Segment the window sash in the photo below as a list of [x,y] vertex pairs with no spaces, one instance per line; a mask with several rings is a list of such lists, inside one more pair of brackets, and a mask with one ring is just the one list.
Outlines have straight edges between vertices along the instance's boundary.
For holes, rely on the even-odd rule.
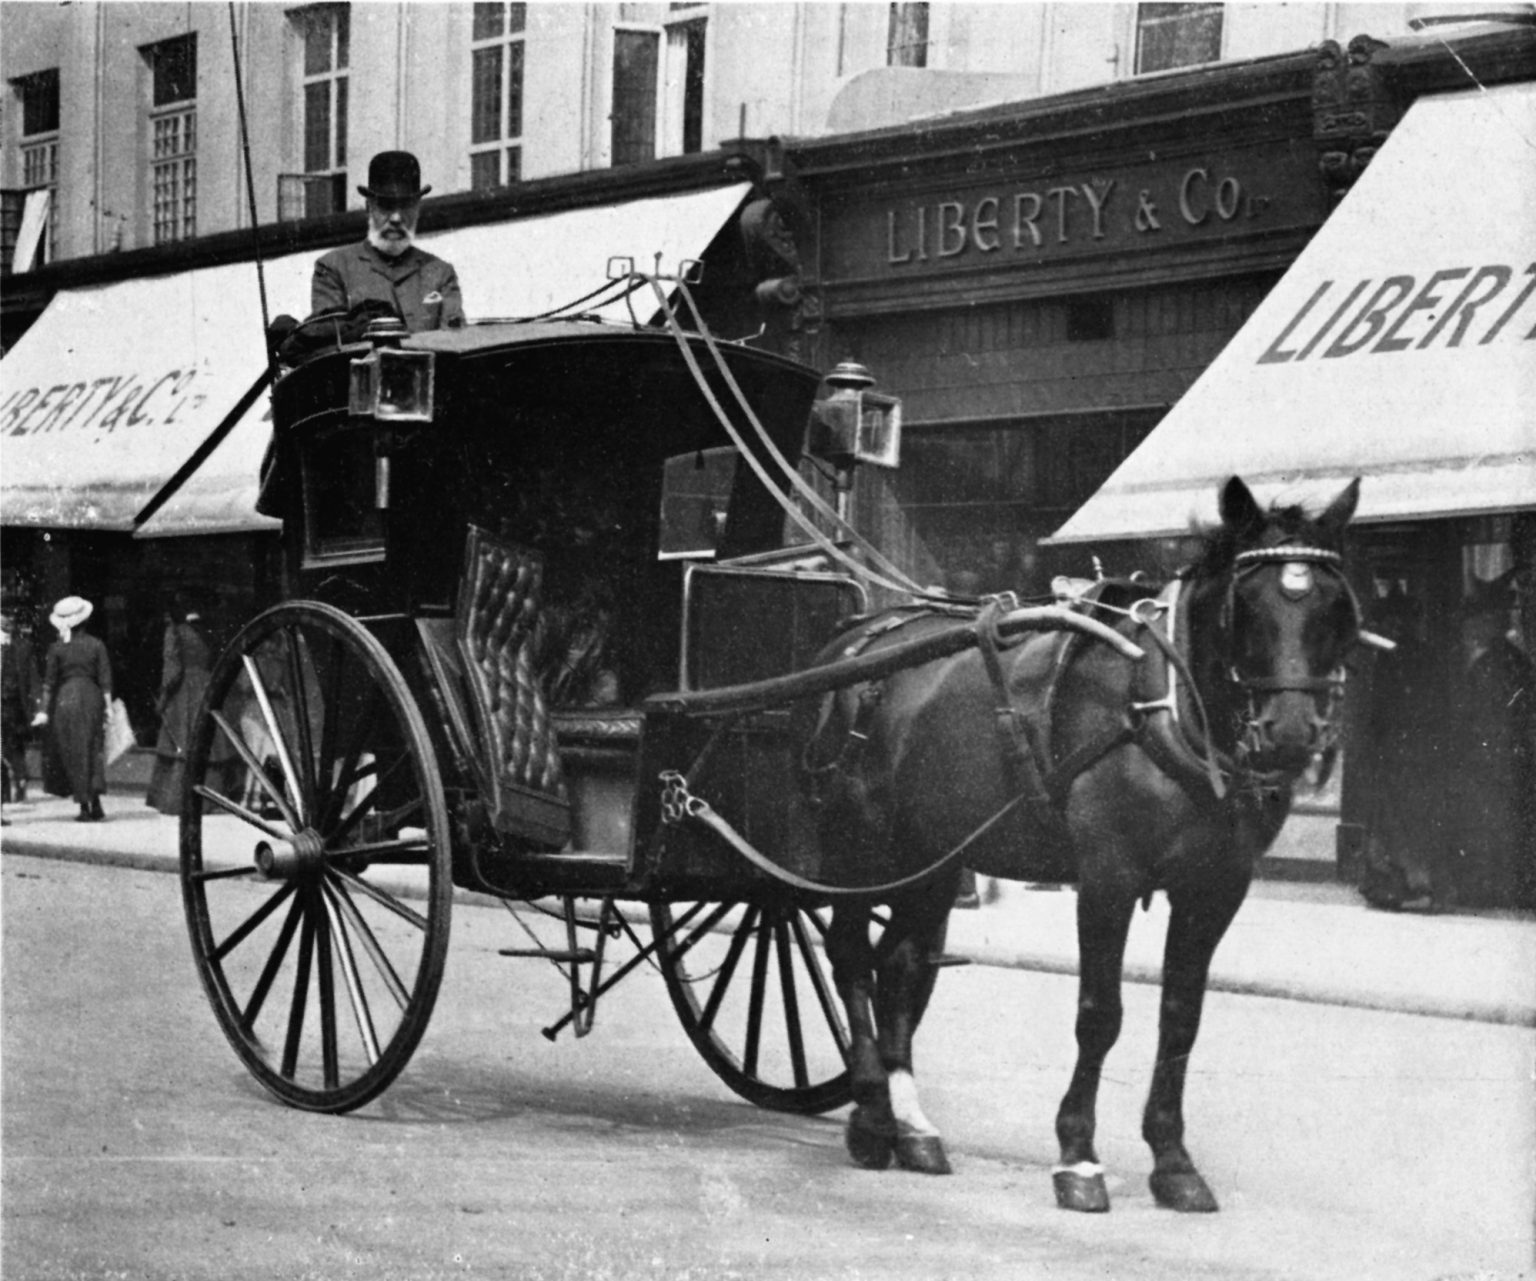
[[21,100],[22,118],[21,136],[25,139],[58,132],[60,125],[59,71],[55,68],[22,77],[15,82],[16,90]]
[[660,33],[653,29],[616,28],[614,34],[611,153],[611,163],[616,166],[653,159],[656,155],[657,89],[660,54]]
[[151,118],[151,153],[152,223],[153,243],[159,244],[191,237],[196,234],[197,202],[196,111],[183,109],[160,114]]
[[887,66],[927,67],[929,19],[929,4],[924,2],[914,3],[891,3],[890,8],[888,33]]
[[478,190],[514,183],[521,179],[521,137],[523,128],[526,4],[477,3],[474,8],[471,56],[471,188]]
[[1147,73],[1217,61],[1220,57],[1224,12],[1222,3],[1141,3],[1137,11],[1136,69],[1138,73]]

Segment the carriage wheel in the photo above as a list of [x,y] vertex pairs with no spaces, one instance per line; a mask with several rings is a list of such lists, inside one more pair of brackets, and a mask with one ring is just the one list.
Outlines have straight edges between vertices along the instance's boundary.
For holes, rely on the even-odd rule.
[[217,1019],[240,1058],[266,1089],[288,1104],[315,1111],[343,1113],[372,1100],[400,1073],[422,1036],[435,1000],[447,951],[452,888],[449,820],[433,745],[404,678],[377,639],[347,615],[323,603],[299,602],[276,606],[245,627],[217,662],[187,749],[181,825],[181,880],[194,956]]
[[691,1041],[715,1073],[735,1092],[757,1106],[803,1114],[823,1114],[852,1100],[847,1061],[851,1042],[822,946],[830,917],[828,908],[806,909],[791,902],[749,903],[707,902],[653,903],[650,909],[658,956],[672,1002]]

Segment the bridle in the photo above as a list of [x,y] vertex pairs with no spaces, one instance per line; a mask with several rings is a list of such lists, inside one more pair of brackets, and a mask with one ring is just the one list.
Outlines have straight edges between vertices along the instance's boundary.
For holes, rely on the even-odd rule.
[[[1306,545],[1282,544],[1237,553],[1221,610],[1221,633],[1230,639],[1235,631],[1236,595],[1243,580],[1271,565],[1282,566],[1281,592],[1293,599],[1300,599],[1316,589],[1312,566],[1337,579],[1351,607],[1351,638],[1376,643],[1361,628],[1362,611],[1356,593],[1342,570],[1343,555],[1330,549]],[[1232,661],[1228,661],[1228,680],[1243,693],[1243,709],[1237,714],[1237,740],[1240,757],[1259,753],[1263,745],[1259,704],[1264,696],[1285,691],[1326,696],[1323,713],[1312,718],[1318,734],[1317,755],[1324,756],[1335,750],[1341,731],[1340,716],[1345,684],[1345,670],[1342,663],[1326,676],[1292,675],[1257,677],[1243,675]]]

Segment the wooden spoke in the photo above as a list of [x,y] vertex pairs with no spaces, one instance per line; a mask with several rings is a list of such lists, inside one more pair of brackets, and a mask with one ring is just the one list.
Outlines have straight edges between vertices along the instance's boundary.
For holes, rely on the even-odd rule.
[[699,1019],[701,1027],[707,1031],[713,1028],[723,1001],[729,991],[740,958],[751,936],[751,927],[759,912],[756,907],[748,906],[742,925],[733,935],[725,960],[721,966],[711,991],[709,1000]]
[[321,887],[325,902],[330,930],[337,944],[336,955],[340,966],[359,1035],[370,1065],[377,1063],[379,1056],[378,1039],[369,1008],[367,996],[358,973],[350,938],[334,891],[330,885],[322,882]]
[[[365,857],[372,863],[383,865],[415,865],[424,861],[431,848],[430,842],[425,839],[398,839],[350,846],[328,851],[326,858],[333,860],[339,860]],[[416,857],[402,857],[408,853]]]
[[293,883],[286,883],[271,896],[221,943],[217,945],[212,954],[214,959],[221,960],[235,950],[294,890]]
[[310,900],[309,910],[314,919],[317,948],[317,965],[319,984],[319,1014],[321,1026],[323,1080],[326,1088],[333,1089],[339,1084],[339,1075],[332,939],[329,914],[325,908],[323,897],[317,885],[306,890]]
[[751,995],[746,1021],[746,1040],[743,1056],[743,1071],[756,1076],[761,1045],[761,1038],[768,965],[768,954],[771,934],[765,923],[757,929],[755,939],[756,943],[751,980]]
[[802,918],[808,915],[819,924],[815,912],[793,914],[791,924],[798,949],[824,1019],[845,1062],[851,1053],[851,1039],[847,1031],[836,994],[815,954],[812,941]]
[[302,649],[298,630],[291,625],[281,631],[286,646],[288,678],[293,692],[294,715],[297,746],[302,767],[298,780],[303,814],[314,815],[317,805],[317,770],[313,747],[308,684],[305,678]]
[[240,1015],[240,1024],[247,1033],[253,1032],[268,994],[286,956],[294,934],[302,916],[302,901],[295,898],[286,917],[279,936],[254,988],[250,999]]
[[428,928],[428,920],[407,907],[397,899],[351,873],[339,868],[331,868],[333,873],[355,891],[364,895],[423,931]]
[[296,812],[284,792],[276,788],[267,774],[263,763],[258,760],[242,737],[236,735],[221,712],[213,711],[210,715],[225,734],[256,782],[274,803],[293,832],[302,830],[302,825]]
[[398,1007],[403,1011],[409,1001],[409,994],[367,922],[344,888],[329,883],[326,888],[333,897],[335,903],[351,923],[354,932]]
[[301,901],[301,926],[297,973],[294,983],[286,1037],[280,1071],[284,1077],[292,1079],[295,1075],[302,1038],[314,946],[315,926],[314,916]]
[[788,1038],[794,1082],[798,1088],[804,1088],[809,1082],[803,1035],[801,1026],[788,927],[782,919],[774,922],[773,933],[779,964],[779,976],[786,1032]]
[[290,839],[291,833],[286,833],[268,823],[257,815],[220,793],[200,783],[194,785],[193,790],[195,794],[213,804],[274,839],[285,841]]
[[305,810],[286,735],[275,714],[269,693],[254,657],[248,653],[242,658],[270,740],[277,755],[284,782],[284,789],[291,801],[294,816],[289,820],[297,831],[304,826]]

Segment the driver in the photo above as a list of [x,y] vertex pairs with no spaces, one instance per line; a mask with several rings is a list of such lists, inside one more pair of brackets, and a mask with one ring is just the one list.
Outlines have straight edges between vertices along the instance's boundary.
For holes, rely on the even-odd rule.
[[312,312],[349,311],[365,300],[387,303],[402,317],[409,332],[464,326],[465,319],[459,283],[453,265],[413,245],[422,198],[432,189],[421,185],[419,163],[413,153],[387,150],[374,156],[369,165],[368,184],[357,189],[367,200],[369,227],[366,241],[329,251],[315,263],[312,281]]

